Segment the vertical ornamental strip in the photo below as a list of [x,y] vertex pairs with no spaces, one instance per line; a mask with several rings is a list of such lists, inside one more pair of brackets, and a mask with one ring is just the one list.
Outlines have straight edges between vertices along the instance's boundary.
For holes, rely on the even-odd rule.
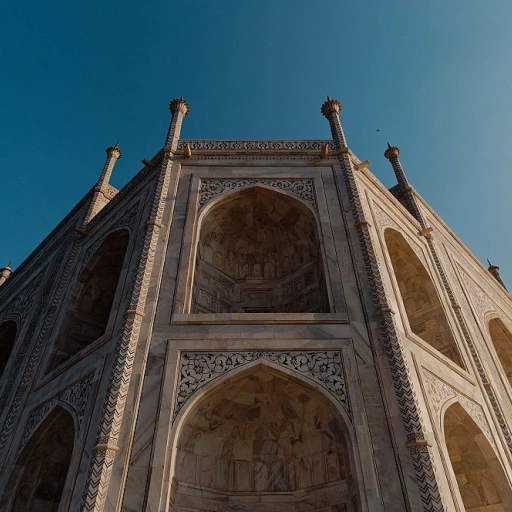
[[432,234],[432,228],[428,227],[420,210],[413,189],[409,184],[402,167],[399,159],[400,151],[398,147],[388,147],[384,155],[391,163],[397,177],[399,187],[404,187],[403,192],[409,195],[409,200],[412,204],[413,211],[410,210],[420,224],[422,231],[419,233],[425,237],[431,254],[454,313],[477,370],[478,373],[493,409],[495,415],[510,452],[512,453],[512,439],[510,431],[499,403],[491,383],[488,378],[477,351],[469,329],[462,313],[462,309],[460,305],[457,301],[455,295],[449,282],[435,246]]
[[189,111],[189,106],[183,97],[170,102],[172,118],[164,149],[164,156],[157,169],[156,183],[152,199],[150,216],[146,223],[144,240],[129,301],[129,308],[125,313],[108,390],[103,409],[99,432],[93,452],[86,488],[84,494],[81,510],[99,512],[104,508],[115,455],[118,449],[118,439],[129,386],[136,346],[141,326],[153,263],[160,230],[167,191],[169,186],[174,154],[177,148],[182,121]]
[[389,304],[385,291],[372,240],[369,223],[366,219],[354,175],[354,171],[339,116],[341,109],[340,102],[328,97],[322,106],[321,112],[329,120],[333,140],[340,154],[339,158],[362,250],[373,295],[379,328],[390,367],[403,423],[406,431],[409,448],[425,512],[441,512],[446,509],[438,486],[432,448],[426,437],[420,409],[406,359],[406,352],[397,330],[393,317],[394,313]]

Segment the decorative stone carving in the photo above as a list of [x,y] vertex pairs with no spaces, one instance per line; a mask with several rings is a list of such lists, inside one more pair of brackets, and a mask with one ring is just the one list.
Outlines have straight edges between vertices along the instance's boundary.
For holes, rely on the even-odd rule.
[[497,308],[496,304],[492,301],[488,295],[484,293],[482,289],[474,282],[460,265],[458,265],[460,274],[462,278],[464,284],[468,290],[472,301],[480,313],[485,313],[492,310],[496,310]]
[[71,406],[76,411],[78,422],[78,431],[80,431],[84,417],[84,413],[89,401],[89,397],[94,378],[94,373],[90,373],[86,377],[45,402],[30,412],[23,435],[18,446],[17,455],[20,453],[28,440],[49,413],[59,402],[63,402]]
[[317,210],[316,199],[314,189],[313,180],[309,179],[288,179],[284,180],[268,179],[202,179],[200,187],[200,207],[204,206],[209,200],[231,190],[234,190],[258,184],[264,185],[288,192],[292,193],[303,200]]
[[351,412],[345,378],[342,355],[340,351],[328,350],[326,351],[282,351],[212,352],[183,352],[180,359],[179,374],[174,410],[173,421],[183,406],[194,393],[208,383],[218,378],[227,372],[258,360],[266,360],[305,376],[327,390],[338,401],[350,417]]
[[185,146],[189,145],[192,151],[196,150],[203,151],[278,151],[305,150],[320,151],[323,146],[327,145],[329,150],[335,151],[333,142],[329,140],[233,140],[229,141],[225,140],[180,140],[178,144],[178,150],[184,150]]
[[427,396],[429,396],[432,406],[436,413],[439,413],[443,405],[450,399],[456,397],[458,401],[467,412],[473,419],[495,448],[495,442],[484,414],[482,406],[461,393],[447,384],[429,371],[424,370],[425,382],[427,386]]
[[21,290],[7,306],[0,315],[2,318],[9,314],[16,313],[20,315],[23,321],[25,319],[29,312],[44,275],[45,267],[30,281],[30,283]]

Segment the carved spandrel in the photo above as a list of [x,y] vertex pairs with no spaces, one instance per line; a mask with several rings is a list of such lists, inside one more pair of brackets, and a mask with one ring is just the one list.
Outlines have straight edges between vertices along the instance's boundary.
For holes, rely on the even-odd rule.
[[258,360],[268,361],[305,376],[328,391],[351,417],[351,413],[341,351],[329,350],[327,351],[257,351],[235,352],[184,352],[181,356],[179,366],[179,375],[176,394],[173,421],[191,396],[202,387],[230,371]]

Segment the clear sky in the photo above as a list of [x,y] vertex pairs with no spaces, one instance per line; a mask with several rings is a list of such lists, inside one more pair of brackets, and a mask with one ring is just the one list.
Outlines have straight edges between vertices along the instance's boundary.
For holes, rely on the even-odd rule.
[[330,138],[329,127],[319,110],[327,94],[342,101],[342,120],[350,147],[362,160],[370,159],[372,172],[387,186],[395,184],[391,168],[382,155],[388,140],[402,149],[401,159],[411,183],[476,255],[500,265],[504,280],[512,289],[511,189],[512,49],[512,2],[503,0],[476,1],[460,0],[240,0],[52,1],[28,0],[4,4],[0,22],[2,42],[0,92],[2,111],[0,123],[1,168],[0,227],[0,266],[11,260],[16,268],[98,179],[105,157],[105,148],[119,140],[123,155],[115,169],[111,184],[120,188],[141,168],[140,159],[153,156],[163,144],[169,120],[168,101],[182,94],[192,106],[182,128],[182,138]]

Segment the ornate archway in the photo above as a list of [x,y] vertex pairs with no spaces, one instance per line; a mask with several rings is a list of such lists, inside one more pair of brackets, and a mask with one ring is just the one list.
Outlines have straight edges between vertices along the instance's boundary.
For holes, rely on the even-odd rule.
[[358,489],[346,426],[341,416],[323,394],[310,386],[266,365],[258,365],[243,373],[226,380],[201,397],[184,419],[177,442],[177,452],[175,466],[176,489],[173,498],[173,512],[205,510],[220,512],[272,512],[276,510],[294,512],[299,509],[335,512],[339,510],[356,511],[360,510]]
[[73,419],[70,413],[61,407],[56,407],[47,417],[34,433],[22,451],[11,473],[4,497],[3,496],[0,509],[12,512],[57,512],[61,502],[66,479],[74,446],[75,429]]
[[444,427],[445,439],[449,457],[464,506],[466,511],[485,512],[504,512],[512,510],[512,491],[497,456],[489,442],[478,426],[459,403],[455,402],[446,411],[444,419]]
[[90,258],[78,277],[67,305],[60,329],[56,338],[47,371],[54,369],[82,350],[104,334],[107,327],[129,239],[128,231],[120,230],[110,233]]
[[412,332],[434,348],[463,368],[462,359],[443,307],[434,284],[423,264],[404,238],[402,234],[388,227],[385,231],[385,241],[409,323]]
[[192,313],[276,313],[329,312],[324,272],[315,217],[309,208],[300,201],[287,194],[263,186],[254,186],[243,189],[214,205],[202,219],[200,234],[198,241],[193,290]]

